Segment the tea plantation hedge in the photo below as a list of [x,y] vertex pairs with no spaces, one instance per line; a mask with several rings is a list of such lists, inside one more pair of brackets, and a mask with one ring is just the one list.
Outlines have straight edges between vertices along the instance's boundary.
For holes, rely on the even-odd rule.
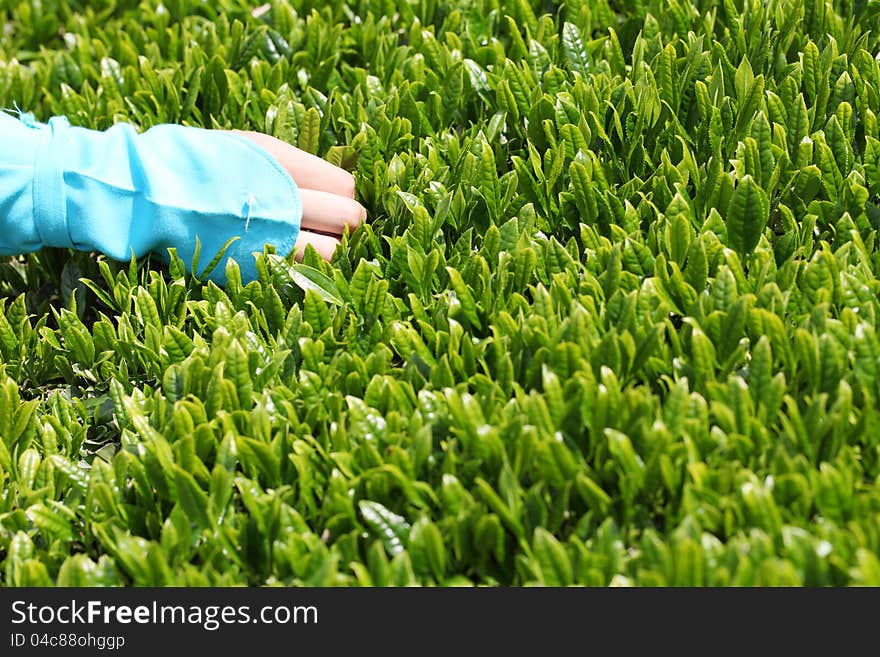
[[224,289],[186,274],[182,261],[114,263],[94,254],[49,249],[0,264],[0,585],[52,585],[880,585],[880,345],[878,341],[880,245],[880,4],[875,0],[540,0],[272,1],[267,7],[243,0],[10,0],[0,10],[0,105],[99,129],[127,120],[141,129],[163,122],[266,131],[353,171],[371,221],[346,237],[331,265],[310,251],[299,265],[268,249],[258,260],[260,279],[243,286],[235,262],[215,259],[229,277]]

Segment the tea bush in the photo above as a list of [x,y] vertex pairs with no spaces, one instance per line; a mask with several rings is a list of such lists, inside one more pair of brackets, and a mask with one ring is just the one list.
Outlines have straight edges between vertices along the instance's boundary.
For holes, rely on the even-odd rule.
[[229,279],[224,289],[186,273],[182,261],[115,263],[93,254],[52,249],[0,262],[0,582],[6,586],[49,585],[880,585],[880,343],[878,337],[880,248],[880,2],[860,0],[449,0],[274,1],[260,8],[242,0],[10,0],[0,11],[0,104],[98,129],[126,120],[143,129],[162,122],[265,131],[353,171],[371,222],[346,237],[331,265],[310,251],[299,265],[268,248],[258,259],[259,280],[243,286],[236,262],[213,258]]

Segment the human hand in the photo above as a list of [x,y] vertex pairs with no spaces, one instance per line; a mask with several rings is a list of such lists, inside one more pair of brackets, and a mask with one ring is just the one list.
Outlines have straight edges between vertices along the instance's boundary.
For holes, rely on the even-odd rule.
[[291,176],[299,189],[303,211],[300,232],[294,247],[296,260],[301,260],[306,246],[310,243],[322,257],[329,260],[337,247],[346,225],[353,231],[366,217],[366,209],[354,199],[355,185],[354,177],[350,173],[319,158],[269,135],[252,131],[233,130],[238,134],[251,140],[274,157]]

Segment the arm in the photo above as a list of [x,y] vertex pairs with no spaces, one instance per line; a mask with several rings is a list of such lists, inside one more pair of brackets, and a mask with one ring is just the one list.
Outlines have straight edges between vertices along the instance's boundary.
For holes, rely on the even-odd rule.
[[[253,252],[262,252],[265,243],[272,243],[281,254],[311,241],[328,258],[332,253],[327,236],[299,230],[301,222],[317,223],[316,230],[341,233],[343,224],[338,217],[349,216],[345,223],[356,225],[363,217],[363,207],[330,191],[300,190],[293,178],[296,174],[308,182],[322,166],[333,174],[322,179],[339,181],[350,175],[266,135],[200,129],[174,125],[158,125],[139,135],[130,124],[118,124],[103,132],[71,127],[63,116],[42,124],[25,114],[21,120],[0,113],[0,254],[15,254],[53,246],[99,251],[119,261],[152,252],[167,259],[167,248],[175,246],[184,262],[190,263],[198,235],[203,256],[212,257],[231,236],[239,236],[226,253],[238,262],[245,282],[257,277]],[[211,279],[223,283],[223,267],[212,272]],[[319,207],[316,200],[332,199],[329,207]],[[310,200],[304,213],[303,196]]]

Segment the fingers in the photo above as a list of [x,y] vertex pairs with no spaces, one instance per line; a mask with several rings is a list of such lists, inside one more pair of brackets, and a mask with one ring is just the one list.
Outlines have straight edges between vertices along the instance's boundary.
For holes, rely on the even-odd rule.
[[307,230],[301,230],[294,247],[295,254],[295,258],[298,262],[302,260],[306,246],[311,244],[322,257],[327,260],[331,260],[336,248],[341,242],[337,239],[331,236],[311,232]]
[[355,186],[354,177],[348,172],[314,155],[310,154],[269,135],[257,132],[234,130],[239,134],[250,139],[272,155],[290,174],[300,188],[322,191],[349,198],[354,198]]
[[306,247],[311,244],[324,259],[330,260],[341,241],[334,236],[342,235],[346,226],[353,230],[366,219],[366,209],[354,199],[356,182],[350,173],[323,160],[269,135],[257,132],[235,130],[236,133],[251,140],[270,154],[288,171],[299,189],[303,208],[302,227],[294,248],[296,260],[301,261]]
[[352,199],[326,192],[312,189],[300,188],[303,209],[302,224],[304,228],[322,232],[341,235],[346,225],[353,231],[366,217],[366,211],[362,205]]

